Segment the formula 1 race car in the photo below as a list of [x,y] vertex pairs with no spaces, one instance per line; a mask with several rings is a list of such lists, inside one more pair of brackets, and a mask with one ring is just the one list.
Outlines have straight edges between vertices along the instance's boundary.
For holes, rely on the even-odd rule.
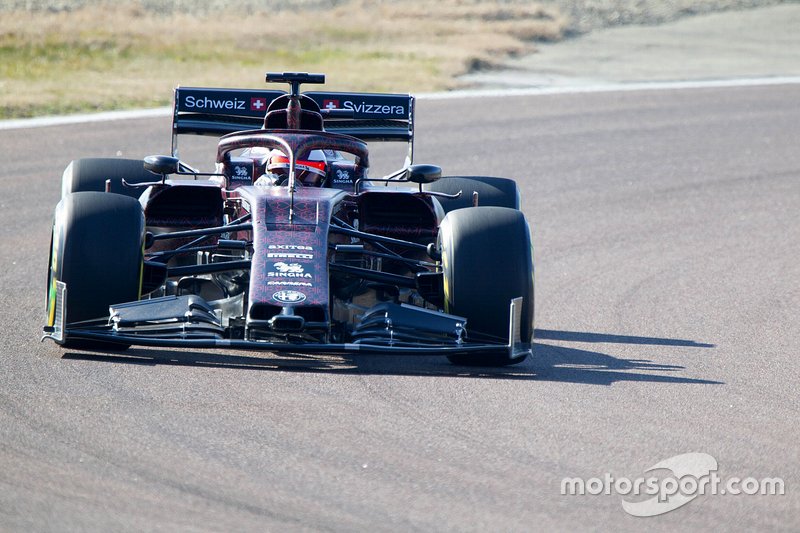
[[[487,177],[442,177],[438,166],[413,164],[414,97],[409,95],[319,92],[300,92],[300,85],[325,83],[323,74],[267,73],[266,82],[289,83],[290,91],[193,88],[175,89],[172,153],[139,159],[77,159],[63,173],[61,199],[55,210],[48,275],[45,336],[68,348],[113,350],[141,346],[245,349],[271,352],[445,355],[457,365],[504,365],[522,362],[532,350],[534,304],[533,256],[529,226],[520,208],[519,189],[511,179]],[[178,137],[185,134],[218,136],[215,172],[200,172],[178,158]],[[381,178],[370,177],[367,141],[405,141],[409,150],[404,168]]]

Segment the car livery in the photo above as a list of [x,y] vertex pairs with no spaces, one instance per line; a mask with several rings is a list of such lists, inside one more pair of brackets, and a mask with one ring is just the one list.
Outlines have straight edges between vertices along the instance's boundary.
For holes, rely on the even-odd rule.
[[[519,189],[511,179],[475,176],[443,177],[439,166],[413,163],[414,97],[402,94],[300,92],[300,85],[324,83],[324,74],[267,73],[266,82],[288,83],[291,91],[184,87],[175,89],[172,154],[149,156],[143,160],[89,158],[73,160],[62,175],[62,197],[55,210],[48,276],[44,335],[63,346],[105,350],[141,346],[242,349],[275,352],[443,355],[458,365],[504,365],[522,362],[531,352],[533,333],[533,256],[528,222],[519,208]],[[218,137],[214,169],[202,172],[178,158],[178,139],[186,134]],[[368,142],[401,141],[409,144],[405,164],[397,171],[382,177],[371,177]],[[325,178],[311,186],[302,182],[303,159],[313,152],[326,155],[319,167]],[[289,163],[285,180],[265,180],[267,155],[277,152]]]

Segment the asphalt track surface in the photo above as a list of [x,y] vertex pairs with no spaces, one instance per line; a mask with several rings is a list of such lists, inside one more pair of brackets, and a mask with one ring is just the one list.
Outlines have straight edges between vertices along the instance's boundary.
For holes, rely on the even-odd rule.
[[[525,531],[542,529],[793,530],[800,528],[799,329],[800,293],[800,85],[419,101],[417,162],[438,162],[448,174],[492,174],[518,178],[536,244],[536,354],[525,364],[500,371],[454,367],[439,358],[280,357],[270,354],[133,349],[123,355],[69,351],[39,341],[51,215],[59,196],[60,173],[69,159],[84,156],[140,157],[169,150],[169,118],[159,118],[1,131],[3,195],[0,204],[2,355],[0,359],[0,531],[400,530]],[[562,496],[562,478],[642,477],[658,461],[689,452],[707,453],[717,459],[719,477],[781,477],[785,483],[784,496],[703,495],[669,514],[637,519],[623,512],[620,494]]]

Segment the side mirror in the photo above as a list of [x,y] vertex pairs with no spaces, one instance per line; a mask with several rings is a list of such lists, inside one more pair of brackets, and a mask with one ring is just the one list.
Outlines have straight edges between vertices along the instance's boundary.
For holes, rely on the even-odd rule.
[[406,179],[411,182],[419,184],[425,184],[434,182],[441,178],[442,170],[440,166],[425,164],[417,164],[409,166],[406,172]]
[[144,168],[149,171],[161,175],[174,174],[178,172],[179,164],[179,159],[174,157],[163,155],[152,155],[144,158]]

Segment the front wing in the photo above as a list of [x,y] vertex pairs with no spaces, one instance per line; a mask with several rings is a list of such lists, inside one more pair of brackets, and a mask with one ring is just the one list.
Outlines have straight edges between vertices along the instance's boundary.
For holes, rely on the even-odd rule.
[[65,324],[67,284],[57,282],[54,326],[45,328],[43,339],[49,338],[61,344],[66,340],[90,340],[125,345],[135,345],[147,347],[211,349],[230,349],[286,353],[327,354],[364,354],[445,356],[479,354],[506,356],[511,361],[523,358],[531,353],[531,344],[521,340],[522,297],[510,300],[509,338],[505,344],[475,343],[464,341],[438,345],[394,341],[383,344],[376,344],[360,342],[343,343],[283,342],[260,340],[205,338],[162,338],[138,334],[128,335],[118,333],[108,324],[86,325]]

